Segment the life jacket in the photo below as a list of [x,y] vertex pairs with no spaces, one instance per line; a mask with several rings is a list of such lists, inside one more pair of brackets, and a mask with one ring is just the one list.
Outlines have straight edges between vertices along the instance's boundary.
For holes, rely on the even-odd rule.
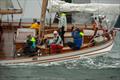
[[79,33],[81,38],[82,37],[84,36],[84,33],[82,32]]
[[33,36],[31,39],[32,42],[36,42],[36,40]]
[[30,41],[32,42],[32,47],[35,48],[36,46],[36,40],[33,36]]

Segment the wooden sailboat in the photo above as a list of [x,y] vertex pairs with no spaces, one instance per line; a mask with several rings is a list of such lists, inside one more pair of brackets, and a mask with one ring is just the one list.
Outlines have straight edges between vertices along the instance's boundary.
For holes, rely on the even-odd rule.
[[[36,46],[39,48],[39,53],[38,51],[39,56],[29,57],[18,57],[7,59],[7,58],[0,61],[0,64],[12,64],[29,63],[33,63],[40,64],[56,62],[60,62],[72,60],[79,59],[86,57],[88,57],[100,55],[105,53],[106,52],[110,51],[112,48],[114,43],[115,33],[117,33],[113,30],[107,31],[109,32],[104,33],[102,29],[98,29],[98,33],[99,31],[100,35],[97,40],[101,38],[99,37],[102,37],[102,40],[98,42],[94,45],[93,44],[91,41],[91,38],[95,32],[92,28],[87,27],[88,28],[84,27],[86,28],[83,28],[84,36],[84,41],[83,45],[80,50],[73,50],[66,46],[64,47],[63,48],[61,53],[52,54],[51,52],[49,55],[49,50],[51,49],[44,47],[46,46],[38,46],[40,45]],[[44,23],[45,19],[45,16],[48,0],[43,0],[42,5],[42,9],[41,13],[42,11],[41,18],[41,23],[42,31],[45,31],[44,27],[45,21]],[[50,31],[50,29],[48,29],[49,31],[43,34],[43,35],[48,37],[49,38],[53,37],[51,35],[52,30],[54,30],[56,29],[54,28]],[[68,39],[70,40],[72,38],[70,33],[69,30],[65,33],[65,37],[66,41]]]

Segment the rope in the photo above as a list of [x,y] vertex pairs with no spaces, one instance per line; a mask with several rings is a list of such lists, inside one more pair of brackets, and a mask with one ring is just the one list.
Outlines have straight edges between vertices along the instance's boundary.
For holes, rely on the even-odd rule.
[[109,31],[102,33],[104,34],[99,35],[95,35],[89,42],[90,44],[94,38],[102,36],[106,34],[109,34],[113,29],[114,31],[114,28],[110,28],[112,29],[109,29]]
[[[110,34],[111,31],[107,31],[109,32],[104,32],[104,33],[100,35],[96,35],[89,41],[88,46],[89,47],[92,45],[94,45],[94,40],[93,42],[94,38],[96,38],[102,36],[106,34]],[[112,30],[114,30],[113,28]]]
[[19,1],[17,0],[18,4],[20,8],[21,10],[22,8]]
[[41,10],[42,8],[42,6],[39,0],[38,1],[38,3],[40,7]]
[[9,16],[7,14],[7,21],[9,24]]
[[[42,6],[40,2],[43,2],[39,0],[38,0],[38,4],[42,12]],[[40,17],[40,16],[39,15],[39,17]]]

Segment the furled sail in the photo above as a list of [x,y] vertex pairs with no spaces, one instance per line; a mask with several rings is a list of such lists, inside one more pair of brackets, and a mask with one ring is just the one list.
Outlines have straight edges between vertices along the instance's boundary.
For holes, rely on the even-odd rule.
[[51,0],[50,3],[51,3],[51,7],[49,8],[50,12],[68,12],[77,11],[84,12],[82,11],[87,12],[85,11],[90,12],[96,11],[96,8],[92,6],[88,6],[88,4],[80,4],[68,3],[63,1],[59,1]]
[[80,4],[68,3],[63,1],[59,1],[51,0],[51,7],[48,9],[52,12],[66,12],[77,11],[81,12],[96,13],[97,15],[98,12],[102,12],[102,14],[108,14],[106,13],[113,14],[120,14],[120,4],[108,4],[98,3],[94,3]]

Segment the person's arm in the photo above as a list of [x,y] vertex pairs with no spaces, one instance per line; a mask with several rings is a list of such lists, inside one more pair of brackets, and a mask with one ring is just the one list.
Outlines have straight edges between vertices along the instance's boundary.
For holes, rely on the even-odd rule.
[[31,28],[33,28],[33,24],[34,26],[33,22],[30,27]]
[[74,31],[72,31],[71,35],[72,33],[72,37],[74,37]]

